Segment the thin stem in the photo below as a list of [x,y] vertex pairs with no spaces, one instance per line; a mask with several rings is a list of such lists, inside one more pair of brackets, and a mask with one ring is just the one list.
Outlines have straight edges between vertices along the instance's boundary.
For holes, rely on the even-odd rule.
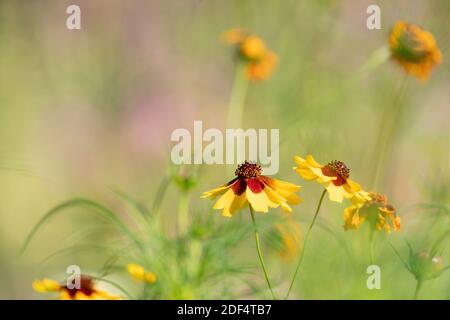
[[228,127],[233,128],[241,128],[245,101],[247,93],[248,85],[249,81],[245,73],[245,66],[243,62],[238,62],[235,73],[235,77],[233,83],[229,106],[228,123]]
[[[377,135],[377,139],[374,150],[375,154],[374,158],[375,160],[374,168],[371,179],[372,187],[376,188],[380,178],[380,173],[382,168],[385,164],[387,153],[391,146],[397,132],[396,127],[400,122],[402,115],[402,98],[406,88],[407,76],[405,76],[395,97],[393,103],[392,108],[389,110],[385,107],[379,124]],[[393,114],[389,113],[393,109]],[[385,131],[387,135],[384,135]]]
[[421,288],[422,288],[423,280],[419,280],[421,279],[417,280],[417,283],[414,294],[414,300],[417,300],[418,298],[419,293]]
[[325,195],[327,191],[325,188],[322,193],[319,201],[312,221],[309,227],[305,236],[304,244],[295,270],[294,275],[290,284],[288,291],[286,295],[285,300],[288,299],[289,296],[296,278],[302,262],[307,243],[308,238],[317,218]]
[[372,229],[371,228],[369,237],[370,255],[370,264],[373,265],[374,263],[374,230]]
[[382,46],[376,50],[371,54],[366,62],[362,65],[353,78],[355,80],[360,81],[381,65],[387,61],[389,60],[390,54],[389,48],[386,46]]
[[252,208],[250,204],[249,207],[253,224],[254,228],[255,237],[256,247],[261,265],[265,278],[266,281],[271,293],[274,300],[276,300],[276,297],[273,291],[272,287],[266,268],[262,255],[260,246],[260,242],[259,233],[257,229],[256,220],[255,220],[253,208]]
[[184,191],[182,191],[180,197],[178,209],[178,235],[181,236],[185,234],[186,234],[188,228],[189,222],[189,204],[190,200],[189,193]]

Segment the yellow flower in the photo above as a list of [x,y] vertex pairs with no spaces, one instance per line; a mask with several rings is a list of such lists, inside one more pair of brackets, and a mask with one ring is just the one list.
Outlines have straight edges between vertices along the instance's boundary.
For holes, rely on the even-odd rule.
[[51,279],[45,278],[41,280],[37,280],[33,281],[32,286],[34,290],[41,293],[50,292],[54,292],[59,291],[61,287],[59,283]]
[[371,199],[363,203],[359,202],[354,203],[344,210],[344,229],[349,230],[354,230],[359,229],[360,225],[366,221],[368,221],[375,230],[379,231],[383,230],[387,233],[391,233],[391,227],[395,231],[399,231],[401,227],[401,221],[400,217],[396,215],[395,209],[392,205],[388,204],[387,197],[375,192],[370,192],[369,195]]
[[50,292],[59,292],[59,299],[62,300],[118,300],[122,299],[118,296],[112,295],[104,291],[99,290],[95,288],[93,279],[86,275],[82,275],[80,279],[80,288],[76,288],[70,289],[65,285],[60,284],[56,281],[46,278],[41,280],[37,280],[33,281],[32,286],[34,290],[41,293]]
[[270,244],[283,259],[289,261],[294,260],[298,255],[301,249],[301,243],[302,239],[301,232],[301,227],[300,223],[289,218],[284,221],[280,223],[275,224],[271,233],[269,237],[273,239],[275,244],[271,243]]
[[261,38],[254,36],[251,35],[244,38],[240,45],[240,53],[246,58],[252,60],[258,60],[262,58],[266,53],[266,47],[264,42]]
[[127,265],[127,270],[130,275],[137,280],[145,282],[152,283],[156,282],[156,276],[153,272],[147,271],[146,271],[144,267],[138,264],[132,263],[131,263]]
[[267,49],[265,42],[260,38],[254,35],[249,34],[239,29],[230,29],[224,33],[223,37],[227,43],[236,46],[238,57],[244,62],[246,74],[248,79],[256,81],[266,79],[271,76],[277,64],[277,58],[276,54]]
[[442,55],[432,34],[416,25],[407,23],[403,21],[398,21],[392,29],[389,38],[389,42],[392,59],[399,63],[408,74],[411,74],[422,80],[427,80],[429,77],[433,68],[442,61]]
[[272,52],[266,52],[262,57],[262,58],[257,61],[253,62],[247,64],[246,69],[247,75],[249,79],[254,80],[263,80],[268,78],[273,72],[277,64],[278,57]]
[[346,165],[341,161],[333,160],[324,166],[316,162],[312,155],[309,155],[304,159],[298,156],[295,157],[295,161],[298,166],[293,168],[300,176],[307,180],[315,180],[326,188],[331,201],[342,202],[344,198],[354,198],[353,201],[359,202],[363,202],[370,199],[367,192],[363,191],[359,184],[349,179],[350,171]]
[[214,209],[222,210],[223,215],[229,217],[234,213],[249,203],[254,211],[263,212],[267,212],[269,208],[274,208],[281,206],[283,210],[290,212],[293,210],[287,204],[297,204],[302,200],[294,193],[301,188],[294,184],[261,175],[261,166],[251,162],[245,161],[243,164],[239,165],[235,172],[236,178],[225,184],[215,189],[203,193],[202,198],[213,198],[220,197],[214,205]]

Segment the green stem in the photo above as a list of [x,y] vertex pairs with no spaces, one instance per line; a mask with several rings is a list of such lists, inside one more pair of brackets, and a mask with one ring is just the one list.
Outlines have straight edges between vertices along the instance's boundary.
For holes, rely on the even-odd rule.
[[252,208],[250,204],[249,207],[253,224],[254,228],[255,237],[256,247],[261,265],[265,278],[266,281],[271,293],[274,300],[276,300],[275,294],[274,293],[272,287],[266,268],[262,255],[260,246],[260,242],[259,233],[257,229],[256,220],[255,220],[253,208]]
[[390,56],[390,52],[388,47],[386,46],[382,46],[376,50],[371,54],[366,62],[362,65],[353,78],[358,81],[360,81],[372,72],[377,68],[388,60]]
[[291,291],[301,265],[306,247],[308,238],[318,216],[319,211],[321,207],[324,197],[327,191],[325,188],[322,193],[319,201],[312,221],[309,227],[305,236],[304,244],[295,270],[294,275],[290,284],[288,291],[286,295],[285,300],[289,297]]
[[418,298],[419,293],[422,287],[423,281],[424,280],[417,280],[417,283],[414,294],[414,300],[417,300]]
[[372,229],[371,228],[369,237],[370,255],[370,264],[373,265],[374,263],[374,230]]
[[[381,172],[386,160],[387,152],[389,151],[397,132],[397,127],[400,123],[403,111],[402,104],[401,102],[406,88],[407,78],[406,75],[402,82],[395,98],[391,109],[384,108],[384,110],[379,125],[377,135],[377,139],[374,150],[375,154],[374,158],[375,160],[374,169],[372,172],[372,176],[370,180],[373,188],[377,188],[379,181]],[[393,110],[393,114],[389,111]]]
[[245,64],[242,62],[238,62],[235,73],[229,106],[228,123],[229,128],[242,128],[242,123],[244,107],[248,86],[249,81],[245,73]]
[[189,221],[189,204],[190,200],[188,192],[181,192],[178,209],[178,236],[185,235],[188,229]]

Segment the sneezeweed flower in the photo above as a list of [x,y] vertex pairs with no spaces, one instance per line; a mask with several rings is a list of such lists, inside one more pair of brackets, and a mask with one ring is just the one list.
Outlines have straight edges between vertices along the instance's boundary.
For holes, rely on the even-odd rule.
[[274,70],[277,64],[277,58],[276,54],[269,50],[264,42],[261,38],[251,34],[249,34],[240,29],[231,29],[224,33],[224,40],[229,44],[235,46],[238,59],[244,63],[248,79],[256,81],[260,80],[264,80],[270,77]]
[[104,291],[97,289],[93,280],[90,276],[82,275],[80,279],[80,288],[76,288],[72,289],[68,288],[67,285],[63,285],[54,280],[49,279],[35,280],[32,284],[33,289],[38,292],[42,293],[53,292],[59,292],[59,300],[118,300],[123,299],[118,296],[112,295]]
[[411,74],[421,80],[427,80],[435,66],[441,63],[442,59],[442,55],[432,34],[429,32],[416,25],[402,21],[398,21],[392,28],[389,38],[389,43],[392,59],[399,63],[408,74]]
[[372,230],[383,230],[389,234],[392,228],[395,231],[399,231],[401,226],[401,220],[393,206],[389,204],[386,196],[375,192],[370,192],[369,194],[370,200],[360,202],[357,200],[350,206],[344,210],[344,230],[357,230],[366,221],[371,224]]
[[297,204],[302,200],[295,194],[301,187],[288,182],[275,179],[262,175],[262,169],[260,165],[245,160],[235,171],[236,178],[225,184],[215,189],[203,193],[202,198],[213,198],[220,197],[212,208],[222,210],[223,215],[229,217],[234,213],[248,204],[254,229],[256,248],[264,276],[273,299],[276,299],[264,262],[260,246],[260,239],[255,217],[254,211],[261,212],[267,212],[269,208],[275,208],[281,206],[284,211],[291,212],[292,210],[288,204]]
[[151,284],[157,281],[156,275],[152,272],[148,271],[146,271],[144,267],[138,264],[134,263],[131,263],[127,265],[127,270],[130,275],[135,279],[142,282],[146,282]]
[[313,180],[321,184],[324,188],[319,200],[311,223],[305,235],[303,247],[292,279],[285,299],[288,298],[294,284],[298,272],[302,263],[304,254],[309,236],[317,218],[324,198],[326,193],[328,193],[329,199],[336,202],[342,202],[344,198],[351,199],[353,203],[360,204],[370,200],[369,193],[363,190],[359,184],[350,179],[350,170],[344,162],[336,160],[331,161],[325,165],[321,165],[314,159],[312,155],[307,155],[306,159],[296,155],[294,159],[297,165],[294,169],[300,176],[306,180]]
[[326,165],[322,165],[315,161],[312,155],[309,155],[304,159],[298,156],[295,157],[295,161],[298,166],[293,168],[301,177],[307,180],[314,180],[323,185],[328,193],[330,200],[337,202],[342,202],[344,198],[355,198],[358,202],[363,202],[370,199],[367,192],[363,191],[360,185],[354,181],[350,179],[350,170],[344,162],[336,160],[331,161]]
[[203,193],[202,198],[210,198],[214,199],[219,196],[221,196],[214,205],[214,209],[222,210],[223,216],[231,217],[234,213],[249,203],[253,210],[259,212],[267,212],[269,208],[275,208],[280,206],[284,211],[291,212],[292,210],[288,204],[298,204],[302,200],[295,194],[300,188],[300,186],[287,182],[275,179],[262,175],[262,170],[260,165],[247,161],[238,166],[235,172],[236,178],[225,184],[215,189]]

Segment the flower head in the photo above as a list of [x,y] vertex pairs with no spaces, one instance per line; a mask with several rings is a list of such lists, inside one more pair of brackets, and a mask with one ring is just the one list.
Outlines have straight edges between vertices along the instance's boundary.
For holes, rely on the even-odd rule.
[[118,300],[122,298],[97,289],[92,278],[83,274],[80,278],[80,288],[70,288],[66,285],[59,284],[57,281],[45,278],[41,280],[37,280],[33,281],[32,286],[34,290],[41,293],[50,292],[59,292],[59,300]]
[[135,279],[139,281],[150,283],[152,283],[156,282],[156,276],[153,272],[147,271],[146,271],[144,267],[138,264],[134,263],[131,263],[127,265],[127,270],[130,275]]
[[429,77],[433,68],[442,61],[442,55],[433,36],[430,32],[424,30],[420,27],[416,25],[407,23],[403,21],[398,21],[392,29],[389,38],[389,42],[392,59],[401,65],[406,72],[413,75],[422,80],[427,80]]
[[236,178],[225,184],[215,189],[203,193],[202,198],[213,198],[220,197],[212,208],[222,210],[223,216],[230,216],[245,205],[249,203],[255,211],[262,212],[267,212],[269,208],[274,208],[281,206],[284,211],[291,212],[292,210],[288,204],[298,204],[301,200],[295,193],[301,187],[291,183],[275,179],[262,175],[262,170],[260,165],[246,161],[237,167],[235,172]]
[[350,206],[344,210],[344,227],[346,230],[359,229],[360,225],[366,221],[368,221],[375,230],[379,231],[383,230],[387,233],[391,233],[391,228],[395,231],[399,231],[401,227],[401,221],[400,217],[396,215],[396,210],[392,205],[388,204],[387,197],[383,195],[373,192],[369,193],[370,200],[362,202],[357,200]]
[[357,183],[349,179],[350,175],[350,170],[344,162],[336,160],[331,161],[326,165],[322,165],[316,162],[312,155],[309,155],[304,159],[298,156],[295,157],[295,161],[298,166],[293,168],[300,176],[307,180],[315,180],[326,188],[329,195],[330,200],[338,202],[342,202],[344,198],[354,198],[360,202],[364,202],[365,200],[369,200],[368,193],[362,190],[361,186]]
[[236,47],[238,58],[244,62],[246,74],[249,79],[254,81],[268,79],[273,72],[277,64],[277,58],[276,54],[269,50],[263,40],[255,35],[249,34],[240,29],[231,29],[224,33],[224,38],[226,42]]

